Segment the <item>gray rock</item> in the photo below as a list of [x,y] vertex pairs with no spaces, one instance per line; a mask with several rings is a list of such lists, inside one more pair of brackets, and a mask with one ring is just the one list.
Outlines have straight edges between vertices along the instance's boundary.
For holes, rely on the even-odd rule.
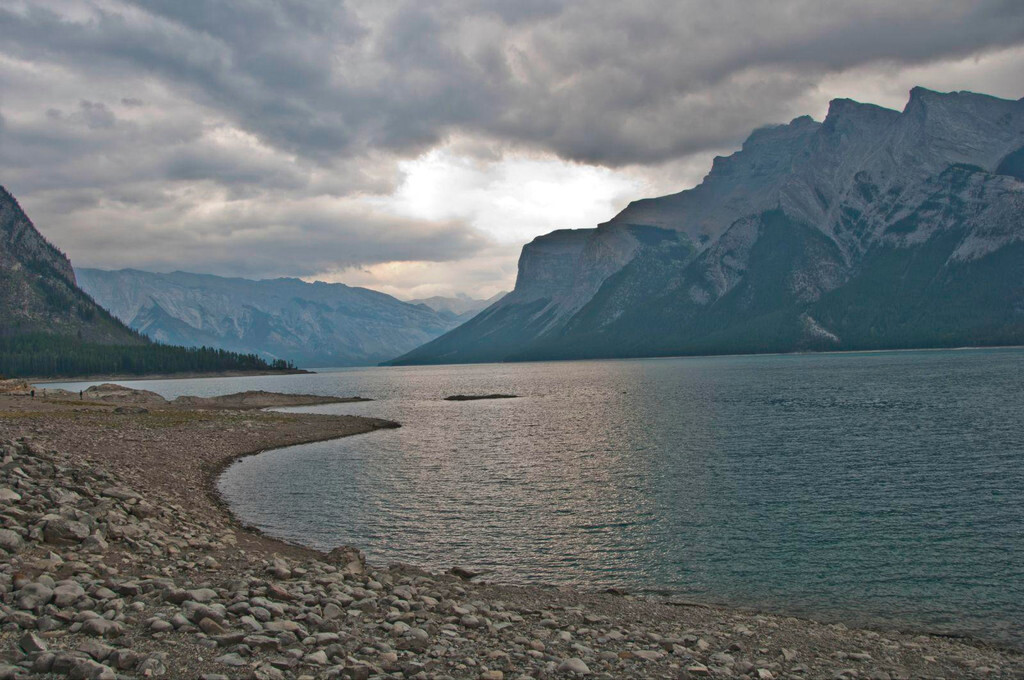
[[232,667],[243,667],[247,665],[247,662],[237,653],[228,653],[216,658],[215,662]]
[[348,546],[344,546],[333,549],[326,557],[326,562],[337,565],[348,574],[357,575],[365,573],[366,569],[365,557],[361,551],[355,548]]
[[212,601],[217,598],[217,594],[215,590],[208,588],[202,588],[198,589],[187,591],[188,599],[201,603],[207,603]]
[[102,553],[109,549],[108,542],[98,535],[91,535],[83,541],[82,546],[87,551],[95,553]]
[[51,670],[55,674],[64,675],[68,675],[73,667],[81,661],[87,658],[85,655],[79,652],[58,652],[53,660]]
[[42,674],[49,673],[53,666],[56,655],[48,652],[44,652],[37,655],[34,660],[32,666],[32,672],[36,674]]
[[49,616],[42,616],[35,620],[35,628],[39,631],[43,633],[60,629],[63,625],[60,620]]
[[265,624],[265,629],[272,632],[302,632],[302,628],[297,622],[286,620],[280,621],[270,621]]
[[155,619],[150,622],[149,627],[150,630],[155,633],[159,633],[168,632],[174,630],[174,626],[170,622],[160,619]]
[[53,544],[75,544],[83,541],[90,536],[90,530],[84,523],[64,518],[54,518],[46,521],[43,530],[43,538],[45,542]]
[[199,621],[197,625],[203,632],[210,636],[221,635],[225,633],[225,628],[216,621],[208,617],[205,617]]
[[182,610],[185,616],[193,623],[197,623],[204,618],[210,618],[216,621],[220,621],[224,620],[223,608],[218,608],[214,606],[209,606],[197,603],[193,601],[186,601],[182,606]]
[[98,600],[103,601],[113,599],[118,595],[108,588],[104,587],[96,588],[92,595],[92,596]]
[[327,653],[322,650],[317,651],[306,656],[304,660],[306,663],[319,666],[326,665],[328,661]]
[[87,640],[78,646],[78,651],[85,653],[94,660],[102,662],[107,660],[114,650],[114,648],[94,640]]
[[120,623],[101,618],[93,618],[85,622],[82,627],[82,632],[88,635],[99,637],[110,638],[119,637],[123,632],[123,627]]
[[285,680],[285,674],[280,670],[269,664],[262,664],[252,671],[254,680]]
[[22,650],[28,654],[44,652],[47,650],[47,646],[45,642],[34,633],[30,632],[26,632],[19,640],[19,645]]
[[53,597],[53,590],[50,588],[40,583],[29,583],[18,592],[17,605],[19,609],[32,610],[45,605],[49,603]]
[[112,669],[91,659],[81,659],[70,670],[68,674],[69,680],[116,680],[116,674]]
[[124,501],[133,499],[138,500],[142,500],[142,496],[130,490],[119,487],[110,487],[101,491],[100,495]]
[[165,662],[168,656],[167,652],[156,652],[149,655],[138,663],[136,671],[144,677],[155,676],[161,676],[167,673]]
[[85,596],[85,592],[83,588],[76,583],[64,583],[53,589],[53,603],[58,607],[62,608],[71,606],[81,598]]
[[293,576],[285,561],[279,558],[275,558],[268,570],[277,578],[283,580],[289,579]]
[[177,588],[170,588],[164,592],[163,596],[166,601],[179,605],[190,599],[189,592],[183,589]]
[[23,549],[24,545],[24,541],[18,533],[9,529],[0,529],[0,547],[9,552],[16,553]]
[[557,671],[561,673],[572,673],[578,676],[582,676],[589,675],[591,672],[588,666],[582,659],[576,658],[564,659],[557,667]]
[[0,664],[0,680],[14,680],[17,678],[23,678],[28,672],[24,669],[16,666],[5,664]]
[[123,671],[130,670],[136,667],[139,661],[139,656],[135,653],[129,650],[123,649],[115,649],[110,654],[106,661],[111,666]]

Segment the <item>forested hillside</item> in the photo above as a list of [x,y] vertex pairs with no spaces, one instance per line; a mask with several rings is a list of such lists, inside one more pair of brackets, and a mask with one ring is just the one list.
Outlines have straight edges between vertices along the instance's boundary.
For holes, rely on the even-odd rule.
[[40,234],[11,194],[0,186],[0,375],[11,377],[35,377],[118,374],[292,370],[293,366],[286,359],[269,363],[256,356],[206,348],[186,348],[159,344],[125,326],[80,289],[68,258]]

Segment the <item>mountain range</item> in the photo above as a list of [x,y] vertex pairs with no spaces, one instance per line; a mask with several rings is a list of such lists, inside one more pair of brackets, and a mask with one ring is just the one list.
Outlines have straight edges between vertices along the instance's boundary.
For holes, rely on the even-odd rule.
[[212,346],[274,359],[285,357],[304,367],[344,366],[376,364],[409,351],[467,320],[487,302],[467,298],[434,298],[406,303],[382,292],[335,283],[309,282],[293,278],[254,280],[182,272],[153,273],[129,269],[114,271],[83,268],[77,270],[78,280],[84,290],[126,324],[160,342],[188,346]]
[[79,287],[69,258],[41,235],[15,198],[4,188],[0,186],[0,377],[40,377],[133,374],[179,374],[186,373],[295,371],[294,366],[286,360],[268,362],[254,355],[244,355],[213,348],[188,348],[157,343],[129,328],[98,304]]
[[427,298],[409,300],[409,304],[422,304],[441,314],[461,323],[468,320],[484,309],[501,299],[508,292],[501,292],[487,299],[476,299],[462,293],[452,297],[434,296]]
[[841,98],[833,101],[821,123],[807,116],[754,131],[734,155],[715,158],[709,173],[697,187],[676,194],[633,202],[611,220],[592,229],[559,230],[533,240],[522,249],[515,290],[466,323],[392,362],[400,364],[764,352],[1024,344],[1024,100],[1007,100],[969,92],[941,93],[914,87],[902,112]]

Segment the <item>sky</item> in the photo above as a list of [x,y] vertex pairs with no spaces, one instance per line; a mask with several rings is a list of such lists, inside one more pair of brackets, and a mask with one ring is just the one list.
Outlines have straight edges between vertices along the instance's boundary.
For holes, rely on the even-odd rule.
[[0,0],[0,182],[14,194],[40,230],[80,267],[179,270],[255,278],[291,276],[371,287],[406,299],[463,293],[482,298],[513,287],[520,246],[553,229],[592,227],[611,218],[631,200],[677,192],[700,183],[714,156],[732,153],[753,129],[809,114],[820,120],[832,98],[846,97],[901,109],[915,84],[942,91],[966,89],[1016,99],[1024,96],[1024,3],[1019,0],[766,1],[596,0],[363,1],[319,0]]

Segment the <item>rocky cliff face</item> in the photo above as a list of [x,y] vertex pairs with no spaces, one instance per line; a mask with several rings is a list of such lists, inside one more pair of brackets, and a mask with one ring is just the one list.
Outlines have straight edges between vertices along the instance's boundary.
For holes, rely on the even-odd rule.
[[143,340],[114,319],[78,288],[69,259],[41,235],[10,193],[0,186],[0,337],[10,337],[35,333],[43,333],[78,337],[85,341],[113,344],[141,344]]
[[106,271],[80,268],[77,273],[82,287],[133,328],[160,342],[189,346],[204,345],[259,355],[268,359],[287,357],[300,366],[342,366],[375,364],[398,355],[432,339],[459,324],[460,316],[439,313],[423,305],[406,303],[380,292],[338,284],[310,283],[297,279],[253,280],[184,273],[156,274],[134,270]]
[[523,248],[515,291],[469,323],[399,359],[400,363],[897,347],[1024,343],[1024,181],[1024,103],[964,92],[942,94],[915,87],[903,112],[842,99],[833,101],[823,123],[806,117],[755,131],[734,155],[717,159],[699,187],[670,196],[637,201],[597,229],[550,233]]

